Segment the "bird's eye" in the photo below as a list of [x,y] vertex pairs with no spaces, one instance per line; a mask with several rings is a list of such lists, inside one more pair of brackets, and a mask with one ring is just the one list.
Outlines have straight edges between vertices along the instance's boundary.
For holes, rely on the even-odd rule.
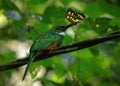
[[60,26],[60,30],[62,30],[63,31],[65,27],[64,26]]
[[65,29],[65,27],[63,26],[59,26],[55,28],[57,29],[56,30],[64,31]]

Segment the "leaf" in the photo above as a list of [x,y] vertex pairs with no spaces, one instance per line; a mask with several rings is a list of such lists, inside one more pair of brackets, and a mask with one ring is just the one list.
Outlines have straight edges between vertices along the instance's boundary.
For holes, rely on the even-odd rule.
[[43,15],[43,21],[46,23],[56,25],[62,25],[64,23],[65,15],[66,12],[65,9],[64,9],[61,7],[57,7],[53,5],[52,5],[48,7],[45,11]]
[[99,55],[100,54],[98,46],[94,46],[89,48],[92,53],[95,57]]
[[115,18],[119,18],[120,16],[120,10],[119,12],[120,7],[119,7],[115,5],[110,4],[106,2],[103,0],[100,1],[99,0],[97,4],[98,6],[104,13],[105,14],[106,13],[111,15],[115,17]]
[[104,12],[98,7],[98,3],[94,2],[95,3],[89,3],[84,10],[84,13],[88,15],[89,17],[96,18],[100,17]]
[[120,13],[119,10],[120,8],[116,6],[109,4],[106,2],[102,0],[100,2],[100,0],[97,2],[89,3],[85,9],[84,8],[84,12],[90,17],[95,18],[102,16],[104,14],[108,14],[113,16],[114,17],[119,18]]
[[42,22],[36,22],[34,25],[35,30],[40,34],[43,33],[48,30],[52,28],[50,28],[47,26],[49,25]]
[[9,53],[4,53],[0,54],[2,58],[0,58],[1,59],[0,62],[1,64],[6,63],[8,62],[16,59],[16,56],[11,52],[7,52]]
[[71,0],[59,0],[65,5],[66,5],[70,4]]
[[120,18],[116,18],[118,19],[114,19],[110,21],[110,25],[114,26],[118,26],[120,29]]
[[62,44],[63,45],[65,45],[73,43],[73,41],[74,39],[67,35],[66,35]]
[[37,5],[46,3],[48,0],[27,0],[27,2],[26,0],[27,4],[32,5]]
[[4,10],[2,9],[0,9],[0,30],[4,28],[8,25],[8,21],[7,17],[3,14]]
[[98,83],[98,86],[119,86],[119,83],[115,83],[114,81],[108,81],[110,80],[106,81],[108,80],[104,81],[100,81],[102,82]]
[[119,76],[120,78],[120,61],[119,63],[120,59],[120,52],[119,54],[120,50],[120,47],[119,49],[120,45],[120,44],[119,40],[116,44],[116,46],[114,46],[114,51],[112,48],[113,53],[112,51],[113,55],[112,54],[113,59],[112,57],[113,61],[112,64],[110,68],[114,76],[119,80],[120,80]]
[[34,30],[30,30],[29,32],[29,36],[33,41],[37,39],[36,38],[40,35]]
[[14,10],[18,11],[20,14],[21,12],[17,6],[14,4],[16,3],[14,3],[10,0],[9,1],[5,0],[1,0],[0,5],[0,7],[6,9],[4,10],[9,10],[14,8]]

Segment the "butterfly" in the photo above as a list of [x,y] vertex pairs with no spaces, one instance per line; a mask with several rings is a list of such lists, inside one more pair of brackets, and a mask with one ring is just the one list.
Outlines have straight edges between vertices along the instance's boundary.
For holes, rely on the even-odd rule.
[[71,23],[81,23],[86,17],[83,13],[79,13],[74,10],[70,8],[68,8],[67,11],[65,18]]

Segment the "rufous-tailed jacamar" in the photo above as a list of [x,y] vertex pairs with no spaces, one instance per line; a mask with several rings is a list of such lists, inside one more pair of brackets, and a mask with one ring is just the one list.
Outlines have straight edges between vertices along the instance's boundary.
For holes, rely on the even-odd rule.
[[54,27],[46,32],[40,35],[33,43],[30,49],[29,61],[28,62],[26,69],[24,73],[22,81],[23,80],[24,80],[28,71],[29,68],[35,57],[41,54],[45,51],[51,50],[61,45],[62,42],[65,35],[65,30],[70,27],[76,24],[69,24],[65,26],[58,26]]

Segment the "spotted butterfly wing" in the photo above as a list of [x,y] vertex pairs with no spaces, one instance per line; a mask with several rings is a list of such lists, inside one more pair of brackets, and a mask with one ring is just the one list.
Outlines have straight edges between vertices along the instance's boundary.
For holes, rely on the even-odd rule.
[[66,17],[66,19],[71,23],[80,23],[85,19],[85,15],[83,13],[79,13],[70,8],[67,10]]

